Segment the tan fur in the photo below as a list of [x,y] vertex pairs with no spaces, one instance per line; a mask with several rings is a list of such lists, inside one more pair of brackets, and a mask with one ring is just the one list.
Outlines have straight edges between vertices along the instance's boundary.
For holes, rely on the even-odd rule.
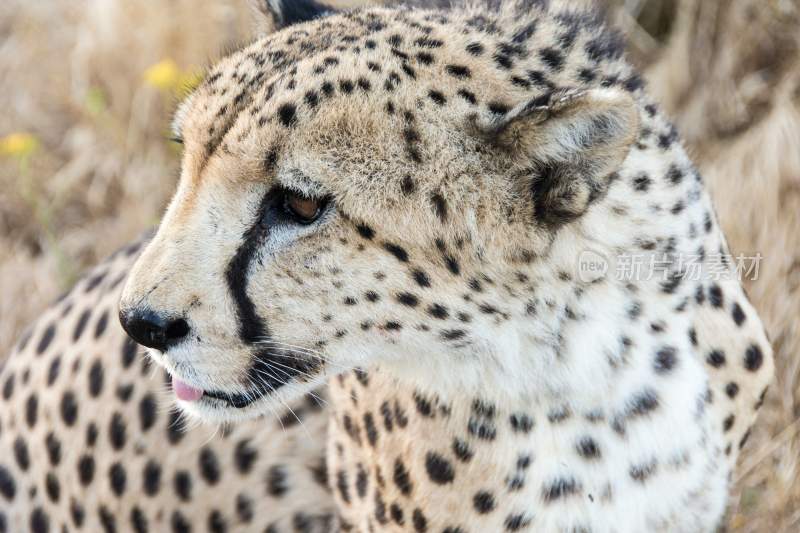
[[[748,316],[752,316],[750,311],[748,307],[747,309],[748,313],[747,311]],[[348,125],[344,126],[346,127],[350,127],[349,123]],[[721,381],[720,384],[721,386]],[[416,438],[419,436],[415,437]],[[742,398],[741,396],[740,398]]]

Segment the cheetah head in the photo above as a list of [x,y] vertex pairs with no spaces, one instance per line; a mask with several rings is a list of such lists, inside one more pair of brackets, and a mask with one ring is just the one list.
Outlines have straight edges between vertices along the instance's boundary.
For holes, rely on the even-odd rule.
[[[666,236],[669,215],[644,210],[654,193],[629,203],[631,177],[649,164],[666,173],[671,131],[647,103],[637,76],[622,59],[618,38],[590,15],[535,3],[522,9],[444,11],[378,8],[322,15],[319,4],[302,1],[308,20],[277,31],[221,60],[180,108],[174,126],[185,147],[179,186],[158,231],[131,272],[119,307],[123,327],[172,373],[182,408],[211,421],[257,415],[347,369],[377,365],[454,387],[485,386],[493,374],[515,376],[534,343],[555,351],[564,340],[555,324],[576,312],[568,302],[600,284],[576,279],[579,253],[589,248],[605,253],[630,247],[643,226]],[[280,1],[263,10],[280,22]],[[528,368],[528,376],[548,373],[545,365]],[[601,287],[588,307],[608,297]]]

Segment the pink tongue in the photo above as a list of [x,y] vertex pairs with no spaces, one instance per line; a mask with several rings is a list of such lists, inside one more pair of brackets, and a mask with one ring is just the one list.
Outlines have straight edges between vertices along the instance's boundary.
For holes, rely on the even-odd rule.
[[177,398],[184,401],[193,402],[199,400],[203,395],[203,391],[192,387],[173,376],[172,379],[172,386]]

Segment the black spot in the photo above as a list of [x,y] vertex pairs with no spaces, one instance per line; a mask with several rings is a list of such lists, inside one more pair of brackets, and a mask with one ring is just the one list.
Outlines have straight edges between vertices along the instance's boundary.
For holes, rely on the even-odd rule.
[[[72,518],[73,523],[77,528],[81,528],[84,522],[85,516],[85,511],[82,505],[78,502],[73,500],[70,505],[70,514]],[[139,533],[138,531],[135,533]]]
[[455,329],[451,329],[449,330],[443,330],[440,334],[443,339],[449,341],[462,339],[466,334],[465,330]]
[[458,438],[454,438],[452,445],[452,450],[454,454],[460,461],[464,462],[468,462],[473,457],[473,453],[468,444],[464,441]]
[[583,457],[587,459],[595,459],[599,458],[601,454],[598,446],[595,440],[588,436],[580,439],[577,444],[577,450],[579,454]]
[[8,469],[4,466],[0,464],[0,493],[8,502],[14,499],[16,492],[16,484]]
[[391,254],[401,262],[408,262],[409,257],[407,251],[403,248],[398,245],[391,243],[387,242],[382,245],[384,249]]
[[107,327],[109,315],[107,310],[102,313],[102,314],[98,320],[95,327],[95,338],[101,337]]
[[138,346],[133,340],[126,336],[122,348],[122,360],[124,368],[129,368],[135,359],[136,354],[138,349]]
[[94,446],[97,440],[98,434],[99,433],[96,425],[94,422],[90,422],[87,427],[86,432],[86,440],[87,446]]
[[278,109],[278,117],[280,121],[284,126],[289,127],[296,123],[296,108],[294,104],[289,103],[285,103],[280,105]]
[[677,362],[677,350],[671,346],[665,346],[657,351],[654,364],[655,373],[663,374],[672,370]]
[[56,380],[60,372],[61,360],[61,356],[56,356],[52,361],[50,365],[48,370],[47,385],[52,386]]
[[739,391],[739,386],[735,382],[731,382],[726,385],[725,390],[726,394],[732,399],[736,397]]
[[98,511],[99,520],[104,532],[107,533],[116,533],[117,529],[115,516],[111,513],[105,505],[101,505]]
[[504,115],[510,110],[510,106],[506,104],[499,102],[495,102],[488,103],[488,108],[491,113],[499,115]]
[[527,415],[523,413],[519,414],[514,413],[509,417],[509,421],[511,424],[511,428],[516,432],[524,433],[528,433],[533,427],[533,419]]
[[227,524],[222,514],[217,509],[213,509],[209,514],[207,522],[207,526],[210,533],[226,533],[228,529]]
[[210,447],[206,446],[201,451],[198,458],[201,477],[210,485],[214,485],[220,480],[220,469],[219,462],[214,452]]
[[565,60],[564,55],[560,51],[553,48],[545,48],[539,51],[539,55],[543,62],[552,70],[557,72],[563,69]]
[[336,486],[339,492],[341,499],[346,503],[350,503],[350,496],[348,483],[346,473],[344,470],[338,470],[336,475],[337,481]]
[[735,302],[732,308],[732,316],[734,321],[737,326],[741,326],[746,320],[746,316],[744,312],[739,304]]
[[145,494],[149,496],[153,496],[157,494],[160,488],[161,478],[161,468],[158,463],[151,459],[146,464],[143,471],[143,489]]
[[94,477],[95,467],[95,463],[94,458],[90,455],[84,455],[80,457],[77,465],[78,475],[80,481],[83,486],[89,485]]
[[191,525],[183,515],[178,511],[173,511],[171,518],[171,528],[174,533],[191,533]]
[[633,178],[633,187],[636,191],[641,192],[647,192],[652,182],[651,178],[646,174],[642,173]]
[[423,64],[428,65],[432,64],[434,61],[434,56],[431,54],[427,52],[420,52],[416,54],[418,61]]
[[747,349],[745,354],[744,365],[747,370],[753,372],[757,371],[761,366],[763,362],[763,354],[761,349],[758,345],[752,344]]
[[192,483],[190,474],[185,471],[177,471],[174,477],[174,488],[180,499],[184,501],[188,501],[191,499]]
[[375,423],[373,414],[370,412],[364,413],[363,419],[365,431],[368,441],[370,445],[375,446],[377,442],[378,436],[378,432]]
[[275,498],[279,498],[286,494],[289,489],[286,470],[282,465],[273,465],[268,470],[266,479],[267,485],[267,493]]
[[427,274],[423,271],[419,269],[414,269],[412,272],[412,276],[416,283],[421,287],[427,288],[431,286],[430,280]]
[[446,223],[448,214],[447,204],[443,197],[440,193],[437,192],[430,195],[430,197],[434,207],[434,211],[436,215],[442,223]]
[[308,106],[312,108],[312,109],[317,107],[319,100],[319,96],[317,92],[313,90],[310,90],[305,93],[304,100]]
[[723,304],[723,296],[721,288],[716,284],[712,284],[709,290],[709,301],[713,307],[720,308]]
[[629,474],[632,479],[642,484],[656,472],[657,464],[654,460],[647,463],[636,465],[632,465],[629,470]]
[[444,45],[443,41],[426,37],[422,37],[415,40],[414,44],[419,47],[430,48],[438,48]]
[[249,473],[258,457],[258,451],[254,447],[250,446],[250,439],[242,439],[236,446],[234,453],[234,458],[237,469],[240,473],[245,474]]
[[393,481],[402,494],[406,496],[410,495],[413,489],[413,485],[408,471],[399,456],[395,461],[393,475]]
[[414,528],[415,532],[420,533],[425,533],[427,530],[427,519],[422,511],[417,507],[412,514],[412,521]]
[[406,175],[403,179],[400,184],[401,190],[403,194],[408,196],[413,193],[416,187],[414,182],[410,175]]
[[356,481],[355,485],[358,496],[362,499],[366,496],[368,483],[368,475],[362,464],[358,462],[357,468],[357,472]]
[[75,422],[77,418],[77,404],[75,396],[73,392],[68,390],[63,393],[60,405],[60,410],[63,421],[68,426],[72,426]]
[[446,319],[449,315],[447,308],[439,304],[433,304],[428,307],[427,311],[430,315],[438,319]]
[[26,403],[25,412],[25,416],[27,424],[29,428],[33,428],[36,424],[38,412],[38,401],[37,397],[34,393],[29,396]]
[[236,510],[238,518],[244,523],[248,523],[252,521],[254,513],[253,508],[253,503],[251,499],[244,494],[238,494],[236,501]]
[[471,72],[469,68],[465,66],[461,65],[447,65],[445,68],[448,74],[457,78],[471,78]]
[[3,397],[5,400],[9,400],[13,394],[15,385],[15,374],[10,374],[7,378],[4,384],[3,391]]
[[98,397],[103,388],[104,376],[103,368],[99,360],[95,360],[90,368],[89,375],[89,392],[92,397]]
[[559,478],[543,487],[542,496],[545,502],[552,502],[559,499],[565,498],[571,495],[577,494],[581,490],[581,486],[575,479],[570,477],[571,478]]
[[475,42],[469,43],[466,48],[466,51],[472,55],[477,56],[482,55],[484,51],[484,47],[481,43]]
[[654,391],[648,388],[646,388],[632,398],[630,405],[630,416],[642,416],[654,410],[658,407],[659,403],[658,397]]
[[706,356],[706,362],[712,366],[716,368],[723,366],[726,362],[726,358],[724,352],[720,350],[713,350]]
[[416,392],[415,392],[413,396],[417,410],[422,416],[429,417],[433,417],[433,407],[431,401],[424,396]]
[[369,226],[365,224],[356,224],[356,228],[360,236],[368,240],[372,240],[375,234],[373,229]]
[[30,456],[28,446],[22,437],[17,437],[14,442],[13,447],[15,459],[19,468],[24,472],[27,471],[30,465]]
[[56,329],[56,324],[50,324],[45,330],[41,337],[36,349],[37,355],[40,355],[45,352],[49,346],[55,335]]
[[127,476],[123,466],[119,463],[114,463],[109,470],[109,479],[111,488],[115,495],[119,497],[125,492],[126,486]]
[[684,173],[674,164],[670,166],[670,167],[666,175],[666,180],[670,182],[672,185],[676,185],[680,183],[684,177]]
[[436,104],[441,106],[445,104],[447,100],[443,93],[439,91],[435,90],[429,90],[428,93],[429,98]]
[[46,477],[45,484],[46,491],[50,500],[54,503],[58,503],[60,496],[60,484],[57,477],[53,472],[49,472]]
[[485,514],[491,512],[496,506],[492,493],[485,491],[478,491],[473,497],[473,505],[476,511],[480,514]]
[[29,526],[32,533],[48,533],[50,525],[49,516],[39,507],[35,507],[31,513]]
[[445,484],[453,482],[455,477],[455,473],[451,463],[442,456],[434,452],[428,452],[426,456],[425,466],[429,477],[432,481],[438,484]]
[[179,411],[174,410],[170,412],[167,424],[167,436],[170,443],[174,445],[181,441],[185,433],[185,428]]
[[61,444],[53,432],[49,432],[46,437],[45,442],[50,463],[52,466],[56,466],[60,463],[61,457]]
[[418,297],[413,294],[407,292],[403,292],[396,295],[397,301],[402,304],[411,307],[416,307],[419,303]]
[[121,414],[116,411],[112,416],[112,418],[109,427],[109,440],[114,450],[119,450],[123,448],[126,442],[126,428],[124,420]]
[[142,431],[148,431],[154,424],[156,419],[157,409],[157,405],[153,395],[149,393],[140,400],[138,409],[141,427]]
[[517,531],[529,525],[532,519],[526,517],[524,514],[513,514],[508,516],[504,522],[505,527],[507,531]]
[[134,388],[134,384],[130,383],[131,384],[122,384],[118,385],[116,392],[117,398],[123,402],[127,402],[131,398]]
[[354,89],[354,85],[352,81],[345,79],[339,81],[339,87],[342,92],[346,94],[350,94],[353,90]]
[[73,341],[77,341],[81,336],[86,326],[91,315],[91,310],[86,308],[79,317],[75,327],[73,331]]
[[493,58],[498,67],[505,70],[509,70],[513,67],[513,63],[510,57],[506,54],[499,51],[493,55]]
[[457,93],[458,95],[469,103],[473,105],[477,104],[477,98],[474,93],[468,90],[464,89],[460,89]]

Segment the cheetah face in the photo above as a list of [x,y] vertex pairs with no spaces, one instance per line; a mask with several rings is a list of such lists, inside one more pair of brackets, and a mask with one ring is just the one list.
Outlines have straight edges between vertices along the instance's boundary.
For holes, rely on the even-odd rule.
[[[635,98],[624,89],[560,84],[564,89],[538,90],[509,83],[488,54],[475,54],[492,36],[462,32],[466,23],[434,12],[376,9],[329,17],[289,28],[262,39],[221,61],[177,113],[176,132],[185,145],[180,184],[158,231],[130,275],[119,308],[124,328],[173,374],[181,406],[205,419],[222,420],[260,414],[343,370],[375,364],[412,368],[422,365],[434,372],[460,365],[478,375],[488,359],[499,366],[519,342],[517,324],[526,307],[520,294],[533,268],[545,265],[554,242],[600,201],[636,138],[640,112]],[[530,50],[539,46],[531,36]]]

